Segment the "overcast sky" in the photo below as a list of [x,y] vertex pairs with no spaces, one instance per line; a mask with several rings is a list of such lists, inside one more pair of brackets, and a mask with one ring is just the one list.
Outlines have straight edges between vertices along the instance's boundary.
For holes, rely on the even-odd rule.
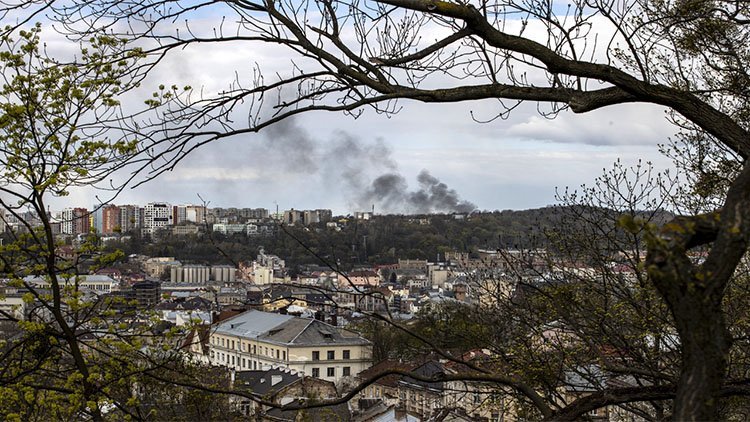
[[[228,139],[200,148],[181,163],[177,169],[135,189],[126,190],[114,202],[118,204],[166,201],[174,204],[199,203],[198,195],[217,207],[255,207],[289,209],[329,208],[343,214],[376,206],[376,212],[417,212],[426,200],[447,201],[457,206],[475,206],[481,210],[526,209],[555,204],[555,189],[589,184],[618,158],[627,166],[641,160],[652,161],[657,169],[669,168],[672,164],[658,153],[658,144],[667,142],[674,130],[667,121],[662,108],[636,104],[613,107],[579,116],[566,111],[551,121],[537,114],[535,103],[517,108],[507,120],[498,119],[486,124],[472,120],[492,119],[498,107],[495,101],[440,105],[403,101],[403,111],[389,118],[367,110],[358,120],[341,114],[320,112],[303,115],[261,133]],[[280,49],[211,46],[207,49],[188,49],[164,62],[146,85],[156,86],[159,82],[189,84],[210,92],[224,87],[236,70],[249,70],[257,62],[268,74],[289,69],[289,60]],[[91,206],[95,201],[92,190],[80,190],[65,198],[52,201],[52,207]],[[378,189],[389,188],[388,196],[378,196]],[[436,194],[427,199],[424,192]]]
[[[555,189],[589,184],[619,157],[627,166],[641,159],[653,161],[660,170],[672,164],[659,154],[657,145],[666,141],[672,130],[660,108],[640,105],[621,106],[584,115],[565,113],[552,120],[539,117],[533,108],[518,110],[510,119],[481,124],[473,122],[468,112],[477,105],[428,105],[406,102],[404,111],[390,119],[370,113],[356,120],[337,114],[318,113],[306,115],[284,124],[285,137],[275,137],[280,129],[271,129],[265,134],[247,135],[208,145],[196,151],[173,171],[134,189],[127,189],[115,202],[143,204],[154,201],[167,201],[174,204],[199,202],[198,194],[218,207],[256,207],[288,209],[332,208],[337,214],[370,209],[371,204],[361,197],[378,175],[395,172],[402,175],[410,191],[419,190],[417,177],[424,169],[452,189],[460,200],[469,201],[482,210],[524,209],[546,206],[555,202]],[[88,190],[52,204],[61,207],[80,200],[88,207],[94,202]],[[396,206],[384,211],[408,212],[416,210]],[[352,180],[352,170],[361,176],[359,181]]]

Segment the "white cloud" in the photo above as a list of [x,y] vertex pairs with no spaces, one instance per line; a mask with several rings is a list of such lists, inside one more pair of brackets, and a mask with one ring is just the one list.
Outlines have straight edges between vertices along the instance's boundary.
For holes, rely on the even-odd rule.
[[575,143],[595,145],[654,145],[666,143],[669,137],[675,133],[675,128],[669,124],[665,117],[665,110],[661,107],[642,104],[627,104],[594,111],[580,115],[576,115],[571,112],[562,113],[554,119],[546,119],[537,115],[527,115],[525,121],[513,125],[508,129],[507,135],[544,141],[564,143]]
[[247,168],[217,167],[183,167],[171,172],[166,173],[160,178],[167,183],[173,182],[206,181],[213,181],[216,183],[247,182],[258,181],[261,177],[257,169]]

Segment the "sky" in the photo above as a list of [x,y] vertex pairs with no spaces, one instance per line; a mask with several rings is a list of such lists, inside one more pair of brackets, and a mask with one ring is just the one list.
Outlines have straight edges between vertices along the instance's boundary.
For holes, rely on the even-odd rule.
[[[639,159],[653,162],[657,169],[670,168],[671,162],[659,153],[657,145],[666,142],[672,130],[659,107],[639,105],[621,106],[584,115],[564,113],[552,121],[541,117],[532,110],[518,110],[510,119],[481,124],[471,120],[472,105],[430,105],[407,103],[402,112],[390,118],[368,113],[356,120],[343,115],[321,112],[302,116],[263,133],[223,140],[197,149],[173,171],[134,189],[126,189],[115,202],[143,204],[154,201],[166,201],[174,204],[199,203],[202,197],[213,207],[251,207],[297,209],[331,208],[339,215],[368,210],[376,203],[376,212],[418,212],[419,208],[378,203],[363,196],[374,180],[385,174],[398,174],[407,184],[406,193],[419,191],[418,175],[425,171],[454,191],[459,203],[468,201],[481,210],[527,209],[555,204],[555,189],[590,184],[619,158],[626,165],[635,165]],[[89,197],[89,192],[75,192],[65,203]]]
[[[541,116],[532,102],[515,109],[508,118],[479,124],[476,120],[491,120],[499,108],[495,101],[448,104],[426,104],[402,100],[400,113],[388,117],[366,109],[358,119],[338,113],[318,112],[301,115],[258,133],[221,140],[197,149],[170,172],[134,189],[126,189],[113,202],[119,204],[164,201],[174,204],[200,203],[202,197],[212,207],[237,207],[295,209],[330,208],[338,215],[368,210],[374,205],[377,212],[411,213],[429,211],[497,210],[538,208],[556,203],[555,190],[590,184],[619,158],[626,165],[635,165],[639,159],[653,162],[656,169],[670,168],[672,163],[658,152],[658,145],[666,143],[674,131],[660,107],[638,104],[617,106],[580,115],[565,111],[552,120]],[[289,70],[291,61],[281,49],[268,47],[215,46],[188,49],[168,58],[144,84],[146,89],[165,83],[189,84],[209,92],[224,88],[236,71],[251,72],[256,63],[268,75]],[[53,208],[94,205],[96,192],[85,188],[50,203]]]

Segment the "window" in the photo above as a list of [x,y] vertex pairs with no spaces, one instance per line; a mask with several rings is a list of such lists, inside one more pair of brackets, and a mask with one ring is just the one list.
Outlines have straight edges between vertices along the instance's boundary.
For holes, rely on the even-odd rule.
[[335,351],[327,351],[327,359],[330,360],[334,360],[335,358]]
[[241,413],[245,416],[251,416],[251,412],[250,414],[252,408],[250,403],[247,401],[243,401],[241,404]]
[[276,359],[279,359],[280,357],[280,352],[278,348],[276,351]]
[[231,364],[234,365],[235,363],[235,356],[232,356],[231,359]]
[[253,345],[252,348],[252,353],[255,354],[256,354],[256,345]]
[[318,368],[313,368],[312,371],[312,376],[315,377],[320,377],[320,369]]
[[221,346],[224,347],[225,345],[225,339],[223,338],[221,338]]
[[327,370],[327,376],[330,377],[334,377],[335,375],[335,368],[333,367],[328,367]]
[[286,351],[283,351],[282,354],[282,359],[285,360],[287,359],[286,355]]
[[313,361],[317,361],[320,360],[320,352],[318,351],[313,351],[312,354],[312,359]]
[[346,366],[342,368],[342,375],[345,376],[349,376],[351,375],[351,371],[350,367]]
[[246,359],[244,358],[242,358],[242,367],[243,369],[246,368]]
[[350,359],[350,350],[343,350],[343,359],[347,360]]
[[234,349],[235,347],[235,342],[233,339],[231,342],[231,349]]

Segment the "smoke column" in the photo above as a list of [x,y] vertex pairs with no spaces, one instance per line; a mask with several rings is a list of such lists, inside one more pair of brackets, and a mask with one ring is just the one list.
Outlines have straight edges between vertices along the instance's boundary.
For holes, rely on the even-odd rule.
[[417,176],[418,190],[410,191],[406,180],[400,172],[392,155],[392,150],[380,139],[367,143],[349,133],[338,131],[327,143],[316,140],[292,118],[270,126],[265,135],[264,148],[267,152],[264,161],[287,172],[320,177],[323,184],[329,188],[339,187],[355,210],[369,210],[373,203],[378,210],[388,213],[420,214],[433,213],[470,212],[477,208],[473,203],[461,199],[457,192],[424,169]]

